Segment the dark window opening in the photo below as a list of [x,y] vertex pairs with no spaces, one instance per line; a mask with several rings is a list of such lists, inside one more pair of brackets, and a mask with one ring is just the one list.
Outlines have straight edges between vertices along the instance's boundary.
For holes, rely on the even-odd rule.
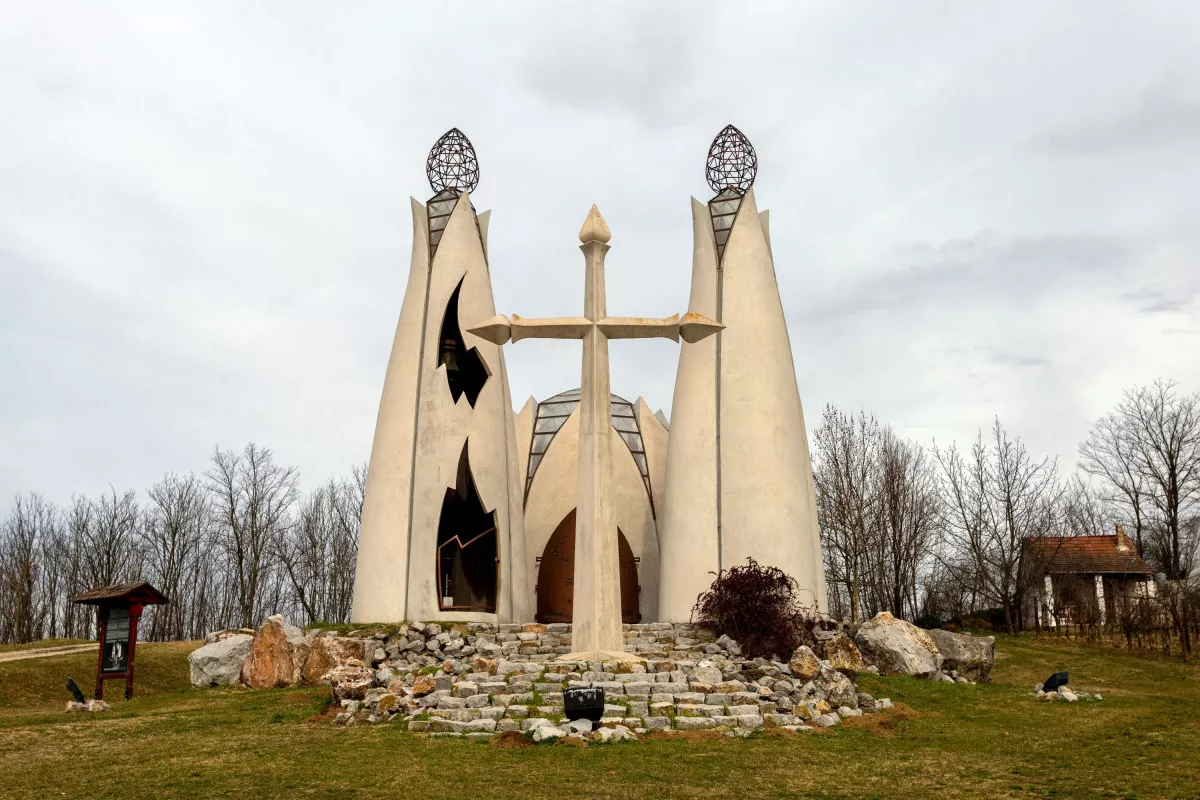
[[473,409],[480,392],[490,375],[476,348],[467,349],[458,322],[458,307],[459,295],[462,285],[461,281],[449,300],[445,313],[439,341],[439,364],[445,367],[447,378],[453,399],[456,403],[464,393]]
[[485,510],[479,497],[470,471],[467,445],[464,444],[454,489],[448,489],[444,500],[438,530],[436,563],[440,610],[478,611],[492,613],[496,612],[499,577],[498,545],[495,514]]

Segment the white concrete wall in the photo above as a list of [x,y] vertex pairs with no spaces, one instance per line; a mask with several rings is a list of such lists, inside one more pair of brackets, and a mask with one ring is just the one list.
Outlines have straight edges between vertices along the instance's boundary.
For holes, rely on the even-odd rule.
[[522,493],[524,490],[528,469],[529,453],[532,442],[532,435],[537,406],[537,402],[531,395],[515,418],[516,442],[516,451],[518,455],[518,475]]
[[[780,300],[764,214],[759,215],[752,190],[744,197],[726,247],[719,275],[708,207],[693,199],[694,248],[691,310],[716,318],[727,326],[718,335],[699,343],[682,345],[675,389],[667,463],[665,507],[661,522],[660,616],[669,622],[686,620],[699,593],[710,585],[718,564],[716,476],[717,443],[717,352],[720,348],[720,561],[724,568],[742,565],[748,556],[765,565],[779,567],[798,580],[804,603],[827,609],[827,602],[808,443],[787,328]],[[721,309],[717,308],[717,280],[721,281]]]
[[351,618],[356,622],[401,620],[404,611],[408,550],[408,522],[412,451],[416,409],[416,374],[425,310],[425,295],[429,263],[428,227],[425,207],[414,198],[411,202],[413,218],[413,241],[409,280],[401,305],[401,310],[385,375],[366,482]]
[[[536,472],[525,508],[524,524],[528,573],[532,578],[529,588],[530,607],[536,611],[537,558],[541,556],[553,532],[570,511],[578,506],[579,410],[577,406],[553,438]],[[658,547],[655,525],[648,497],[638,469],[628,448],[610,426],[613,461],[613,516],[617,526],[625,536],[635,557],[639,559],[639,606],[643,621],[655,621],[657,611]]]
[[[670,418],[670,434],[659,514],[660,568],[658,617],[664,621],[688,621],[697,596],[711,585],[712,574],[718,570],[715,424],[716,414],[716,352],[721,333],[695,343],[682,342]],[[692,199],[694,242],[691,291],[688,310],[717,319],[717,270],[716,249],[708,206]]]
[[[394,621],[405,617],[405,583],[408,620],[525,620],[532,615],[523,590],[527,583],[514,420],[501,348],[466,332],[469,327],[496,314],[483,242],[467,194],[458,200],[429,271],[427,312],[414,323],[406,314],[411,304],[426,308],[424,281],[416,292],[411,278],[387,376],[369,472],[353,614],[355,622]],[[500,571],[496,613],[439,612],[435,560],[438,522],[446,489],[454,486],[462,448],[469,439],[469,462],[482,503],[496,514]],[[476,348],[490,375],[472,408],[464,393],[455,404],[438,357],[439,336],[447,303],[461,281],[458,324],[467,348]],[[414,201],[414,271],[427,265],[427,222],[424,208]],[[409,475],[414,475],[411,526],[407,526]],[[424,344],[419,377],[415,353],[423,338]],[[391,548],[381,548],[376,542],[387,541]],[[396,539],[405,541],[403,549],[395,545]]]
[[827,607],[808,442],[790,343],[769,246],[751,188],[743,200],[724,253],[721,359],[721,466],[724,566],[738,566],[751,556],[762,564],[779,567],[798,581],[805,604]]

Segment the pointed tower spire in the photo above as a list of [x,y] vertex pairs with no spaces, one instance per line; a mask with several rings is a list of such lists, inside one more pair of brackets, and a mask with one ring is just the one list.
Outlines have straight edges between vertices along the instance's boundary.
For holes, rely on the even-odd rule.
[[747,138],[731,125],[719,132],[709,151],[706,174],[716,196],[708,205],[693,200],[694,242],[691,311],[708,316],[725,326],[713,337],[681,347],[671,418],[660,543],[660,617],[665,621],[687,621],[698,594],[709,587],[713,573],[745,562],[747,557],[782,569],[797,580],[807,604],[825,609],[826,597],[808,445],[788,333],[782,310],[764,215],[758,213],[752,188],[758,161]]
[[514,421],[503,356],[498,346],[467,331],[465,322],[491,317],[495,310],[485,251],[485,231],[471,206],[469,193],[478,186],[479,164],[472,145],[456,127],[440,137],[427,158],[427,175],[435,194],[426,206],[412,200],[414,234],[410,273],[386,373],[368,471],[352,612],[354,622],[454,619],[521,621],[530,619],[532,597],[527,580]]

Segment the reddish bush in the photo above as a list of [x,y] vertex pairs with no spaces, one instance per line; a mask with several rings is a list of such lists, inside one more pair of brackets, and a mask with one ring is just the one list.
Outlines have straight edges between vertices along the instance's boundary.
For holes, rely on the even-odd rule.
[[717,575],[711,587],[699,596],[692,612],[692,622],[718,635],[727,635],[739,643],[747,657],[776,657],[787,660],[799,645],[816,645],[814,629],[822,624],[814,611],[803,606],[798,599],[798,587],[795,579],[776,567],[762,566],[749,557],[746,565],[731,568]]

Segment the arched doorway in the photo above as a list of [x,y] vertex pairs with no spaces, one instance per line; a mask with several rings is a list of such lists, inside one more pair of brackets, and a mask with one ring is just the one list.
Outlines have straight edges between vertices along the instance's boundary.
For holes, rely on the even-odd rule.
[[[574,508],[559,524],[547,543],[540,561],[537,582],[537,621],[542,623],[571,622],[573,617],[573,585],[575,557],[576,512]],[[627,623],[640,622],[637,564],[625,535],[618,528],[618,538],[622,608],[622,622]]]

